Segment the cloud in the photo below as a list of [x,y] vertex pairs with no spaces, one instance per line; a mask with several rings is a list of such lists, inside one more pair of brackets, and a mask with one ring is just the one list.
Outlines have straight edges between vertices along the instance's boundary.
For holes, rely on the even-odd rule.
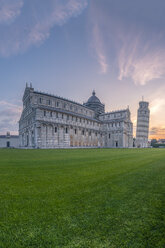
[[152,127],[150,131],[150,138],[152,139],[156,138],[157,139],[161,139],[165,138],[165,127],[164,126],[160,126],[158,127]]
[[9,102],[5,101],[0,101],[0,133],[3,134],[7,132],[7,131],[11,131],[13,133],[18,133],[18,123],[21,113],[22,109],[19,105],[13,104]]
[[[34,1],[30,1],[26,3],[26,10],[23,6],[21,14],[20,11],[21,7],[14,12],[17,17],[7,28],[3,25],[0,25],[1,38],[0,41],[0,54],[5,57],[22,52],[26,51],[30,47],[34,45],[39,45],[43,43],[50,36],[50,32],[52,28],[56,25],[64,25],[71,17],[75,17],[80,14],[88,4],[88,0],[49,0],[45,1],[41,0]],[[21,5],[22,1],[14,0],[10,1],[11,4],[12,1],[17,2]]]
[[118,79],[121,80],[125,78],[129,78],[136,84],[144,85],[154,79],[158,79],[162,78],[165,74],[165,49],[161,48],[154,48],[151,43],[143,43],[141,39],[140,40],[140,35],[134,36],[136,35],[132,35],[132,36],[128,38],[124,37],[123,44],[119,50],[118,59],[119,70],[119,74]]
[[93,28],[93,46],[95,50],[97,58],[97,60],[100,66],[100,73],[104,74],[107,73],[108,67],[107,60],[105,52],[104,43],[102,39],[102,36],[98,25],[96,23]]
[[[165,24],[165,18],[162,10],[165,6],[165,2],[159,0],[156,2],[152,0],[143,1],[141,0],[132,4],[132,1],[128,0],[122,1],[91,0],[90,11],[91,26],[94,44],[96,57],[100,65],[101,70],[105,73],[115,73],[118,79],[122,80],[126,79],[133,82],[137,85],[144,85],[155,79],[162,79],[165,75],[165,48],[164,44],[165,38],[165,33],[162,25]],[[155,9],[157,9],[157,14],[155,14]],[[107,65],[109,66],[107,71]]]
[[14,19],[20,15],[21,9],[23,5],[23,0],[0,0],[0,24],[9,23],[13,21],[14,21]]
[[163,111],[161,110],[164,110],[165,106],[165,98],[162,98],[160,97],[155,99],[151,102],[151,106],[150,109],[151,115],[159,114]]

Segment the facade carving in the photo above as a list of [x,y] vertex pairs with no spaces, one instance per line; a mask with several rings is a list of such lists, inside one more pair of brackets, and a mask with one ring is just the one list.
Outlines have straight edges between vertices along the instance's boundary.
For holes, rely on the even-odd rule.
[[133,146],[133,125],[130,116],[130,111],[128,108],[124,110],[105,113],[104,106],[96,96],[95,91],[86,103],[82,104],[49,94],[36,91],[32,87],[27,85],[23,97],[23,109],[19,123],[19,132],[20,146],[28,148],[58,148],[81,147],[109,147],[116,148],[114,147],[127,148]]

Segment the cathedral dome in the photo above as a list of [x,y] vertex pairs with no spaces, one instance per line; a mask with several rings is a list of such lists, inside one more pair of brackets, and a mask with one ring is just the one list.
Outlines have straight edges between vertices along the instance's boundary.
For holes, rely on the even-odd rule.
[[88,100],[86,103],[84,103],[85,106],[95,111],[96,116],[97,118],[99,114],[104,113],[104,104],[101,103],[98,97],[96,97],[96,94],[94,90],[92,93],[92,95]]
[[96,94],[94,90],[92,93],[92,96],[88,99],[87,103],[101,103],[98,97],[96,97],[96,95],[94,94]]

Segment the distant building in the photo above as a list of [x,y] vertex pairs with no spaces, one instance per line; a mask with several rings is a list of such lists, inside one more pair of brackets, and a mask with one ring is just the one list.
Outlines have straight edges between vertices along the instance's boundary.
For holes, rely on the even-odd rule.
[[108,147],[117,148],[115,147],[126,148],[133,147],[133,125],[131,121],[131,116],[129,108],[122,110],[105,113],[104,106],[100,101],[94,91],[87,102],[83,104],[77,103],[64,98],[41,92],[35,91],[32,85],[27,85],[23,97],[23,109],[19,123],[20,147],[39,148],[56,148],[79,147]]
[[157,144],[165,144],[165,139],[159,139],[157,142]]
[[10,148],[10,147],[14,148],[18,148],[19,146],[19,136],[17,135],[10,135],[10,131],[9,133],[8,131],[6,135],[0,135],[0,148],[6,148],[4,147]]
[[139,104],[139,108],[137,114],[137,121],[136,138],[136,145],[138,148],[142,148],[149,147],[148,139],[149,131],[149,120],[150,116],[149,103],[144,101],[140,101]]

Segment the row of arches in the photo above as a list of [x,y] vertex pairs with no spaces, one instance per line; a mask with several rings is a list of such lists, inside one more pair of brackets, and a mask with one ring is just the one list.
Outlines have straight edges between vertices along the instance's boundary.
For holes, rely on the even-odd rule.
[[61,125],[49,124],[41,123],[41,124],[30,128],[25,130],[24,131],[21,136],[22,136],[22,142],[21,146],[28,147],[42,148],[71,147],[100,147],[104,146],[104,138],[102,133],[95,130],[79,128],[71,126]]

